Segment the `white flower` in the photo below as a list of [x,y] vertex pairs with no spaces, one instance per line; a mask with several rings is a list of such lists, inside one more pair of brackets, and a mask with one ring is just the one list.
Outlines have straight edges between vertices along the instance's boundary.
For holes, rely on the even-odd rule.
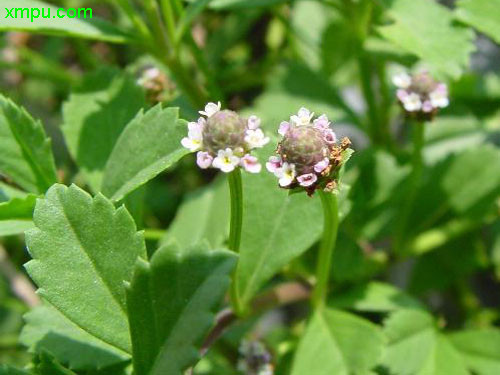
[[197,154],[197,164],[200,168],[205,169],[209,168],[212,164],[214,158],[208,152],[200,151]]
[[283,136],[289,131],[290,127],[290,123],[285,121],[284,121],[280,123],[278,133]]
[[320,173],[324,171],[329,165],[329,160],[328,158],[324,158],[324,159],[316,164],[315,164],[314,168],[315,172]]
[[282,165],[275,173],[276,175],[279,179],[279,185],[283,187],[289,186],[294,180],[296,175],[295,169],[295,165],[286,162],[282,164]]
[[297,180],[301,186],[306,187],[308,187],[315,183],[317,181],[317,177],[316,174],[312,173],[308,173],[310,174],[305,174],[297,177]]
[[221,103],[220,101],[216,104],[212,102],[211,102],[206,105],[204,111],[199,111],[200,114],[206,116],[207,118],[212,116],[216,113],[220,111],[221,107]]
[[188,137],[184,137],[181,141],[182,146],[188,149],[193,152],[200,150],[202,145],[203,137],[202,132],[202,128],[199,123],[191,122],[188,125]]
[[253,115],[248,118],[248,120],[247,125],[249,129],[254,130],[260,127],[261,123],[261,119],[254,115]]
[[402,102],[407,98],[409,94],[408,93],[406,90],[402,89],[398,89],[396,93],[398,99]]
[[235,168],[235,167],[239,165],[240,161],[238,157],[233,155],[233,152],[230,148],[226,148],[226,150],[219,150],[217,156],[213,161],[212,166],[215,168],[217,168],[226,173],[232,172]]
[[250,129],[246,131],[246,135],[244,139],[250,148],[260,148],[266,145],[269,141],[269,137],[266,137],[261,129],[256,129],[254,130]]
[[415,93],[410,93],[409,95],[405,97],[402,101],[404,108],[409,112],[419,111],[422,107],[422,103],[419,95]]
[[337,138],[334,132],[330,129],[327,129],[323,131],[324,138],[326,142],[330,144],[334,144],[337,142]]
[[402,73],[395,75],[392,80],[394,85],[400,88],[405,89],[409,88],[412,82],[412,79],[410,75],[405,72],[402,72]]
[[259,163],[257,157],[248,154],[242,157],[240,163],[240,164],[247,172],[254,173],[260,173],[260,172],[262,168],[261,164]]
[[301,108],[300,108],[297,115],[295,115],[291,116],[291,121],[294,125],[298,126],[302,126],[310,124],[312,117],[313,119],[314,113],[312,113],[307,109],[303,107]]
[[277,170],[281,168],[282,166],[282,160],[280,156],[271,156],[266,164],[266,167],[269,172],[276,174]]
[[313,121],[314,127],[321,130],[325,130],[329,128],[330,124],[328,117],[324,114],[322,115]]
[[429,96],[432,106],[436,108],[444,108],[448,106],[449,104],[448,93],[447,86],[444,84],[440,84],[434,91],[429,94]]

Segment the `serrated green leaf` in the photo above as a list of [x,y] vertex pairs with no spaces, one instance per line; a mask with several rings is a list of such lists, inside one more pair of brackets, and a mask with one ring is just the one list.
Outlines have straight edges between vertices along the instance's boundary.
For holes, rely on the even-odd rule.
[[136,83],[134,78],[113,68],[104,68],[96,72],[85,76],[82,86],[72,93],[68,101],[63,104],[63,122],[62,130],[71,155],[85,177],[86,181],[95,192],[100,191],[103,173],[109,157],[120,135],[127,125],[145,104],[144,94],[142,90]]
[[0,236],[5,235],[11,235],[23,233],[24,231],[33,227],[32,216],[36,201],[37,195],[29,194],[22,198],[17,197],[5,202],[0,203]]
[[57,181],[54,161],[51,148],[51,142],[47,137],[40,121],[35,121],[24,108],[18,106],[0,94],[0,173],[9,177],[18,185],[29,192],[38,193],[44,193],[51,185]]
[[145,257],[146,251],[142,233],[136,232],[135,223],[124,207],[116,209],[110,201],[100,194],[93,198],[75,185],[68,188],[62,185],[54,185],[47,193],[45,198],[38,200],[34,214],[36,229],[26,232],[26,243],[33,260],[29,261],[25,267],[32,278],[39,287],[38,294],[49,302],[74,323],[97,338],[126,352],[131,352],[131,347],[125,301],[124,281],[130,280],[137,257]]
[[369,283],[357,286],[344,293],[334,296],[328,303],[329,306],[337,308],[345,308],[354,309],[360,311],[387,312],[405,308],[410,308],[421,309],[425,307],[419,301],[403,291],[389,284],[374,281]]
[[230,206],[229,189],[225,178],[220,178],[212,184],[186,196],[185,200],[180,207],[175,218],[161,242],[163,244],[169,243],[172,240],[179,244],[181,248],[206,240],[213,247],[221,246],[227,238],[229,231],[229,222]]
[[[0,31],[24,31],[58,36],[73,37],[100,40],[109,42],[120,43],[132,42],[134,39],[132,35],[121,30],[112,24],[92,15],[92,18],[89,11],[87,14],[77,8],[75,18],[68,17],[65,11],[57,14],[59,8],[45,2],[34,0],[3,0],[0,16],[3,22],[0,25]],[[16,16],[15,10],[12,16],[8,16],[7,8],[29,9],[30,13],[18,11]],[[35,19],[37,13],[30,11],[34,8],[39,10],[39,17]],[[57,17],[60,15],[65,17],[63,18]]]
[[478,212],[481,208],[491,206],[496,198],[500,196],[500,158],[500,149],[490,145],[483,145],[465,151],[455,158],[448,167],[442,179],[441,186],[448,196],[448,201],[451,207],[457,212],[461,214],[471,210]]
[[444,374],[463,375],[469,375],[460,355],[453,347],[445,336],[439,332],[432,316],[423,311],[411,310],[399,310],[394,313],[386,320],[384,331],[388,340],[388,347],[382,363],[394,373],[400,375],[440,375]]
[[395,22],[386,26],[379,27],[378,30],[382,36],[406,51],[421,58],[425,64],[428,64],[430,69],[439,74],[458,78],[463,70],[468,64],[470,53],[474,51],[473,39],[474,35],[471,30],[453,24],[453,16],[450,10],[433,0],[380,0],[387,9],[388,14]]
[[230,275],[236,263],[236,255],[228,251],[218,250],[210,251],[204,243],[184,249],[180,249],[174,246],[165,246],[156,251],[149,264],[143,260],[138,261],[133,279],[127,292],[127,301],[133,346],[134,371],[138,375],[182,375],[184,370],[193,365],[198,358],[198,347],[204,335],[213,323],[215,309],[220,302],[230,282]]
[[186,121],[179,119],[178,108],[162,108],[161,103],[145,113],[141,111],[127,126],[118,140],[110,156],[105,169],[102,187],[102,192],[116,202],[169,167],[189,152],[181,144],[181,139],[187,135]]
[[500,42],[500,15],[499,11],[500,5],[500,0],[459,0],[456,4],[457,7],[456,16],[459,20],[475,28],[490,37],[499,44]]
[[452,344],[461,354],[466,365],[474,374],[481,375],[495,375],[500,373],[500,330],[492,328],[490,329],[481,329],[461,331],[447,335]]
[[71,321],[60,312],[49,304],[45,304],[36,308],[24,316],[26,323],[20,335],[20,342],[27,346],[31,352],[40,353],[44,351],[48,351],[60,362],[68,365],[69,369],[80,370],[87,370],[98,369],[116,364],[131,359],[128,354],[100,340],[83,329]]
[[[267,171],[256,175],[244,174],[243,179],[244,204],[243,213],[243,225],[240,258],[236,274],[237,278],[238,293],[243,304],[248,303],[263,284],[270,279],[288,263],[309,248],[318,238],[322,230],[322,212],[320,202],[318,197],[309,198],[305,193],[289,195],[287,190],[279,188],[276,178]],[[258,154],[261,160],[272,153],[270,145]]]
[[67,369],[63,366],[50,354],[46,352],[42,352],[39,356],[39,362],[36,366],[37,373],[40,375],[76,375],[72,370]]
[[366,374],[372,368],[376,366],[382,354],[384,346],[384,338],[379,327],[366,320],[360,318],[354,315],[336,310],[325,309],[317,311],[308,325],[305,332],[300,341],[296,352],[292,367],[291,375],[332,375]]

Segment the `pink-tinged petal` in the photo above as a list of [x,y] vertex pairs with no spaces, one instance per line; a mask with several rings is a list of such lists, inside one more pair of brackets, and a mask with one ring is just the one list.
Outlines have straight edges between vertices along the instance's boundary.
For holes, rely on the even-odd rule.
[[323,115],[322,115],[313,121],[314,127],[318,129],[323,130],[328,129],[330,125],[330,122],[328,118],[324,113]]
[[197,164],[200,168],[205,169],[209,168],[212,164],[214,158],[207,152],[201,151],[197,153]]
[[326,142],[330,144],[334,144],[337,142],[337,138],[335,133],[330,129],[327,129],[323,131],[324,138]]
[[283,136],[289,131],[290,127],[290,123],[285,121],[284,121],[280,123],[278,133]]
[[252,173],[260,173],[262,167],[258,160],[255,156],[252,156],[247,154],[241,159],[240,164],[247,172]]
[[429,113],[433,111],[434,108],[431,102],[427,100],[423,102],[422,107],[423,112]]
[[219,111],[220,111],[221,107],[221,103],[219,102],[215,103],[211,102],[205,106],[204,111],[199,111],[200,114],[206,116],[207,118],[212,116]]
[[403,102],[408,96],[409,94],[406,90],[402,89],[398,89],[396,94],[398,99]]
[[271,156],[266,164],[266,167],[268,171],[272,173],[276,173],[276,171],[282,167],[282,161],[280,157],[278,156]]
[[254,130],[260,127],[261,123],[261,119],[254,115],[251,115],[248,120],[247,125],[249,129]]
[[317,177],[316,174],[310,173],[309,174],[305,174],[297,177],[297,180],[301,186],[306,187],[308,187],[315,183],[317,181]]
[[324,171],[329,165],[329,160],[330,159],[326,158],[316,164],[314,167],[315,172],[320,173]]

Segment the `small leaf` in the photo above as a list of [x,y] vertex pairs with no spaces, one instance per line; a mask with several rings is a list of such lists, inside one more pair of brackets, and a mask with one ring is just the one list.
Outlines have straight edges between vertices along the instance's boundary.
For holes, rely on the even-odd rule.
[[103,193],[115,201],[122,199],[125,195],[133,191],[165,170],[189,152],[181,146],[181,139],[187,135],[186,121],[178,119],[178,108],[164,108],[159,104],[145,113],[141,111],[127,126],[117,141],[106,165],[102,188]]
[[181,247],[185,247],[199,242],[205,240],[213,247],[221,246],[227,238],[229,231],[229,224],[230,204],[228,184],[225,178],[220,178],[209,186],[202,188],[191,194],[188,194],[185,200],[180,207],[175,218],[161,242],[163,244],[169,243],[174,240]]
[[38,200],[35,210],[34,217],[36,228],[26,233],[26,242],[33,259],[26,264],[26,269],[39,288],[38,293],[74,323],[95,337],[126,352],[130,352],[131,348],[126,309],[123,281],[130,280],[137,257],[145,257],[146,251],[142,233],[137,233],[133,220],[124,207],[116,209],[111,202],[100,194],[93,198],[76,186],[66,187],[62,185],[54,185],[47,193],[46,198]]
[[184,371],[198,360],[198,348],[204,335],[213,323],[215,309],[220,302],[230,282],[230,275],[236,263],[235,253],[221,250],[210,251],[206,245],[200,244],[182,250],[176,247],[164,246],[157,250],[149,263],[141,259],[137,263],[135,272],[130,287],[127,291],[127,301],[133,346],[134,371],[136,375],[182,375]]
[[51,142],[47,137],[40,121],[36,121],[21,107],[16,106],[12,101],[0,95],[0,172],[10,178],[18,185],[29,192],[38,193],[44,193],[51,185],[57,181],[54,161],[51,148]]
[[0,235],[5,236],[23,233],[24,231],[33,227],[32,218],[37,196],[30,193],[23,198],[14,198],[6,202],[0,203]]
[[351,289],[346,292],[339,295],[335,295],[331,301],[329,301],[329,306],[337,308],[345,308],[354,309],[360,311],[387,312],[405,308],[423,309],[423,305],[417,300],[390,284],[379,282],[370,282],[370,283],[358,286]]
[[495,375],[500,373],[500,330],[492,328],[490,329],[481,329],[461,331],[447,335],[453,345],[461,354],[467,367],[475,374],[480,375]]
[[317,311],[308,325],[299,343],[292,367],[291,375],[333,375],[365,374],[371,369],[376,366],[382,354],[384,343],[384,338],[379,328],[370,322],[354,315],[336,310],[325,309]]
[[490,37],[495,41],[500,44],[500,15],[499,11],[500,5],[500,0],[460,0],[456,2],[457,8],[456,15],[459,20],[477,29]]
[[145,104],[144,93],[131,76],[124,74],[113,68],[105,68],[85,76],[82,86],[72,93],[69,99],[63,106],[63,116],[64,122],[62,130],[70,152],[93,191],[100,191],[102,176],[106,164],[115,144],[123,130],[129,122]]
[[40,353],[44,351],[48,351],[60,362],[68,365],[69,368],[76,370],[89,370],[101,368],[109,366],[126,361],[131,357],[129,355],[106,343],[93,336],[83,329],[71,321],[60,312],[49,304],[45,304],[36,308],[25,315],[26,326],[24,326],[20,336],[20,342],[27,346],[31,352]]
[[454,25],[452,12],[434,0],[382,0],[382,4],[387,8],[388,15],[394,20],[393,24],[377,28],[383,37],[410,53],[416,55],[422,59],[424,63],[429,64],[431,69],[440,74],[458,78],[468,63],[470,53],[474,51],[473,38],[473,32],[466,28]]
[[387,350],[382,363],[389,368],[391,372],[400,375],[439,375],[443,374],[468,375],[467,371],[460,355],[453,347],[446,337],[438,331],[432,316],[423,311],[413,310],[399,310],[392,314],[385,322],[385,333],[389,341]]
[[[242,238],[240,256],[236,275],[239,295],[243,304],[247,304],[263,284],[270,279],[294,258],[300,255],[316,242],[322,230],[322,213],[319,198],[315,197],[311,198],[304,194],[290,194],[284,189],[279,188],[277,180],[272,174],[266,171],[257,175],[243,174],[243,183],[244,201]],[[259,155],[261,160],[272,152],[269,146]]]
[[[2,22],[0,25],[0,31],[25,31],[43,34],[71,37],[75,37],[99,40],[117,43],[123,43],[135,41],[133,36],[119,29],[112,24],[96,17],[91,13],[92,9],[88,7],[85,14],[81,7],[76,9],[75,17],[69,17],[73,15],[71,10],[69,16],[66,11],[58,13],[59,8],[45,2],[34,0],[4,0],[2,3],[2,9],[18,9],[17,14],[15,10],[10,17],[6,10],[1,14]],[[33,9],[40,10],[36,14]],[[26,9],[31,10],[28,14]],[[21,14],[21,9],[25,10]]]

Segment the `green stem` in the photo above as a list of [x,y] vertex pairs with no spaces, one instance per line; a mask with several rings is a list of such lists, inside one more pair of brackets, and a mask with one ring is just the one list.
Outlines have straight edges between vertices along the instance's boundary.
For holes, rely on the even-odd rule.
[[420,184],[423,168],[423,162],[422,151],[424,143],[425,123],[416,121],[413,125],[413,144],[412,165],[412,169],[408,184],[408,192],[405,198],[404,205],[402,209],[395,241],[395,248],[398,252],[401,251],[405,243],[405,238],[408,237],[406,232],[409,218]]
[[157,229],[145,229],[144,232],[144,237],[146,240],[157,241],[161,240],[165,235],[166,233],[166,231]]
[[241,174],[240,169],[237,168],[227,176],[230,190],[231,208],[230,230],[229,241],[229,249],[235,252],[239,252],[241,237],[243,213],[243,198]]
[[170,41],[173,43],[175,39],[176,29],[176,23],[174,13],[171,2],[173,0],[162,0],[161,3],[163,14],[167,29],[167,31]]
[[117,0],[119,7],[126,13],[128,17],[134,25],[137,30],[141,35],[141,36],[147,40],[151,38],[151,34],[147,26],[139,15],[139,14],[133,7],[129,2],[129,0]]
[[[228,180],[230,192],[231,210],[230,227],[230,231],[228,245],[229,249],[237,253],[239,252],[241,237],[243,213],[243,195],[241,175],[240,169],[238,167],[228,175]],[[236,272],[233,272],[230,292],[231,302],[234,312],[239,316],[243,316],[245,313],[245,309],[242,305],[239,297]]]
[[324,215],[324,219],[323,236],[320,244],[316,274],[316,284],[313,291],[312,300],[313,305],[317,308],[325,305],[330,274],[332,260],[336,242],[339,222],[338,213],[338,200],[337,195],[319,190],[319,194],[321,199]]
[[371,140],[375,144],[380,144],[381,142],[379,134],[379,125],[377,109],[377,104],[374,91],[372,87],[374,68],[371,60],[368,56],[364,56],[362,51],[358,61],[362,92],[368,108],[368,121],[369,123],[367,127]]

